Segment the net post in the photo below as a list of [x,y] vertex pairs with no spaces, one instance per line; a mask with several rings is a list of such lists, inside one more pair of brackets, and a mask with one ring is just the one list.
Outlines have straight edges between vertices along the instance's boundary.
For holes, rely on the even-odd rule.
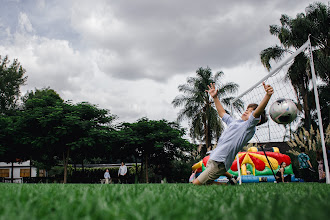
[[[242,180],[240,170],[239,158],[238,154],[239,156],[238,152],[236,156],[237,160],[237,164],[238,174],[239,185],[243,184],[242,183]],[[233,103],[232,101],[230,104],[230,109],[232,117],[233,117],[234,112]]]
[[239,154],[237,152],[237,157],[236,155],[237,161],[237,165],[238,173],[239,185],[243,184],[242,183],[242,180],[240,172],[239,155],[238,157]]
[[308,42],[310,57],[310,62],[312,77],[313,88],[314,92],[316,108],[317,108],[318,121],[319,129],[321,140],[323,155],[324,164],[325,168],[326,178],[326,183],[329,184],[330,184],[329,172],[329,169],[327,157],[325,145],[323,128],[319,100],[316,82],[316,77],[314,67],[313,56],[312,52],[312,48],[310,38],[310,34],[308,37]]

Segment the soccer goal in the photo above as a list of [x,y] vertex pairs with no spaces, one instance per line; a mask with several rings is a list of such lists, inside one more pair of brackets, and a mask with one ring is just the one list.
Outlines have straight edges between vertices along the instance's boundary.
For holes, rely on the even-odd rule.
[[[324,137],[318,94],[317,90],[312,51],[310,40],[309,38],[298,50],[285,59],[265,77],[261,79],[244,92],[231,101],[231,115],[237,118],[243,113],[233,109],[235,102],[240,101],[244,102],[244,107],[251,103],[260,103],[265,94],[262,82],[269,84],[273,87],[275,91],[266,108],[266,114],[268,121],[261,125],[256,127],[256,132],[250,143],[284,142],[289,141],[292,136],[292,134],[297,128],[304,116],[299,110],[298,115],[294,121],[288,124],[277,124],[268,115],[270,105],[279,99],[290,99],[295,103],[301,103],[301,100],[299,100],[291,83],[287,76],[287,71],[292,64],[295,57],[301,53],[306,53],[310,60],[312,79],[312,83],[314,91],[316,107],[317,107],[318,122],[321,139],[324,161],[324,165],[328,164],[327,160]],[[329,184],[329,167],[325,165],[326,179],[326,183]],[[237,164],[239,170],[239,162]]]

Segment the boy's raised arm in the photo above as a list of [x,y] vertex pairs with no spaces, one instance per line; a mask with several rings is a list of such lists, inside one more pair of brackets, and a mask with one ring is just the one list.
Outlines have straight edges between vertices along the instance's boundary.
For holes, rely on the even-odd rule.
[[208,85],[208,90],[206,90],[213,99],[217,110],[220,117],[222,118],[226,112],[223,107],[217,95],[218,90],[216,89],[215,88],[214,83],[210,83],[212,84]]
[[269,100],[270,100],[271,97],[274,92],[272,86],[268,85],[266,85],[263,81],[263,85],[266,92],[266,95],[265,96],[256,109],[253,113],[253,116],[256,118],[258,118],[262,113],[267,105]]

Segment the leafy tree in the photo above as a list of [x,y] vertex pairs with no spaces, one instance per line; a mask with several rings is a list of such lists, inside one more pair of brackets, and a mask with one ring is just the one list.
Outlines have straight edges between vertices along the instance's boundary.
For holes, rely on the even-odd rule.
[[61,106],[65,103],[64,102],[57,92],[49,88],[45,88],[43,89],[37,89],[33,91],[28,92],[22,99],[23,101],[22,110],[20,113],[21,117],[18,123],[18,128],[23,137],[21,141],[25,146],[26,154],[32,159],[39,162],[42,167],[48,170],[60,161],[56,154],[54,147],[55,139],[50,137],[52,127],[56,126],[55,122],[52,124],[44,122],[47,116],[52,114],[56,114]]
[[[231,96],[227,96],[237,91],[239,86],[233,82],[225,83],[221,83],[224,72],[217,72],[214,76],[209,67],[206,68],[200,68],[196,71],[197,77],[189,77],[186,84],[183,84],[178,87],[180,92],[185,93],[176,97],[172,102],[175,108],[181,106],[183,107],[178,116],[178,122],[188,118],[190,124],[190,136],[195,140],[204,141],[206,144],[206,148],[210,147],[213,140],[217,140],[220,136],[223,126],[213,102],[206,91],[211,83],[215,83],[218,90],[218,95],[225,107],[230,107],[230,101],[234,98]],[[241,110],[243,107],[242,102],[238,101],[234,107]]]
[[8,66],[9,62],[10,62],[7,55],[5,58],[1,59],[1,55],[0,57],[0,113],[4,113],[17,107],[17,101],[19,100],[20,90],[20,86],[24,85],[28,77],[24,77],[25,71],[16,58],[13,62],[13,63]]
[[14,162],[18,156],[17,154],[15,145],[17,144],[15,137],[17,135],[15,121],[15,117],[2,114],[0,114],[0,160],[4,162]]
[[48,88],[49,89],[38,90],[31,92],[24,97],[24,116],[21,122],[22,131],[26,134],[25,144],[33,149],[33,157],[37,160],[47,163],[48,167],[54,165],[57,161],[62,160],[64,168],[64,183],[67,183],[67,169],[70,158],[76,160],[80,157],[95,156],[99,151],[100,143],[106,139],[104,137],[107,133],[109,124],[114,120],[115,116],[110,114],[109,110],[99,109],[94,105],[86,103],[73,104],[69,102],[64,102],[56,92]]
[[[321,115],[324,129],[329,125],[330,121],[330,98],[329,100],[330,94],[330,84],[325,84],[327,85],[322,85],[318,86],[319,99],[321,111]],[[315,109],[316,108],[314,96],[314,93],[311,91],[312,94],[309,95],[309,100],[313,100],[310,107],[311,108]],[[314,122],[318,121],[317,111],[313,111],[311,117],[312,121]],[[312,123],[313,126],[317,128],[316,124]]]
[[186,156],[185,153],[191,149],[191,144],[186,140],[182,138],[185,133],[183,128],[182,130],[178,124],[164,120],[156,121],[143,118],[134,123],[123,123],[121,126],[122,134],[121,132],[122,142],[122,146],[126,153],[132,153],[140,157],[145,171],[145,178],[146,182],[149,182],[148,170],[151,164],[166,169],[166,166],[173,160],[184,160]]
[[95,158],[106,158],[109,151],[110,145],[110,133],[113,129],[112,128],[111,122],[116,119],[116,116],[110,114],[109,110],[96,108],[98,107],[89,103],[83,102],[84,103],[79,103],[73,106],[74,110],[74,114],[78,117],[79,121],[75,122],[78,126],[75,134],[78,139],[70,144],[72,149],[73,154],[69,157],[74,161],[80,161],[83,163],[83,159],[91,160]]
[[[269,70],[271,69],[270,60],[279,61],[287,54],[293,53],[297,49],[303,45],[311,33],[311,42],[314,48],[313,55],[315,63],[315,69],[319,79],[329,85],[330,49],[330,41],[329,37],[330,29],[330,18],[329,7],[328,7],[322,3],[315,3],[310,5],[306,8],[306,12],[297,14],[296,18],[291,18],[287,15],[282,15],[280,21],[282,25],[270,25],[270,33],[278,38],[281,44],[270,47],[262,51],[260,54],[262,64]],[[311,111],[316,107],[309,102],[315,98],[309,99],[311,76],[309,62],[307,54],[302,53],[296,56],[293,63],[288,70],[287,75],[296,93],[299,104],[301,106],[300,102],[302,102],[302,106],[304,113],[304,125],[307,131],[309,130],[311,125]],[[328,114],[328,112],[323,112],[323,114]],[[325,111],[329,110],[325,107]]]
[[[17,162],[30,159],[28,155],[30,153],[28,148],[26,148],[22,141],[24,138],[24,133],[19,132],[21,131],[19,126],[20,124],[21,116],[19,111],[11,111],[6,114],[0,114],[0,161],[7,162],[7,163],[12,162]],[[13,172],[11,176],[13,177]],[[13,183],[13,178],[11,180]]]

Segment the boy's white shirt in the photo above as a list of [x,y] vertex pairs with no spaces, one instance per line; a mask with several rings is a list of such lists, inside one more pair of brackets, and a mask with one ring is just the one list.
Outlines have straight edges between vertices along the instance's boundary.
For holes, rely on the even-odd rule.
[[210,154],[210,159],[218,162],[222,162],[225,164],[226,170],[229,170],[234,160],[236,155],[248,142],[254,135],[256,130],[256,126],[260,120],[260,118],[255,118],[252,111],[249,117],[246,121],[240,119],[236,120],[226,113],[221,119],[226,123],[228,127],[224,131],[218,141],[217,146]]

